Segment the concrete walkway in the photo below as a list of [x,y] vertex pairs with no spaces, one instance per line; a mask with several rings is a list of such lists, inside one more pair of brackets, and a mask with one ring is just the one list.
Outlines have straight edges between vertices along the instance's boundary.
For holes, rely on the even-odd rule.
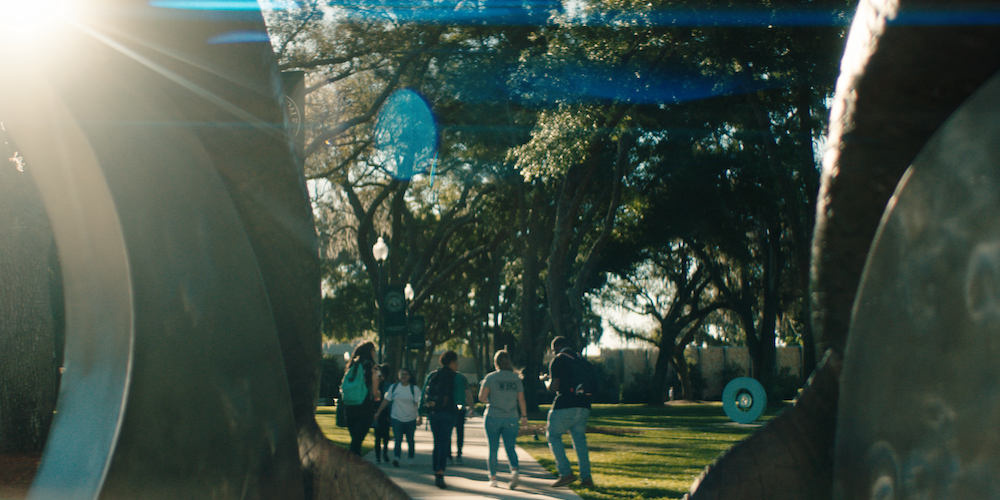
[[[498,488],[490,487],[486,470],[488,448],[482,418],[477,416],[466,420],[462,464],[448,464],[445,478],[447,489],[439,489],[434,484],[434,475],[431,469],[431,457],[433,444],[431,431],[424,429],[425,425],[419,426],[415,434],[416,456],[412,464],[406,465],[407,445],[404,438],[400,467],[395,467],[390,463],[383,462],[380,467],[415,500],[434,499],[523,499],[528,498],[538,500],[554,499],[573,500],[581,497],[567,487],[553,488],[548,486],[558,478],[546,470],[521,447],[516,448],[519,462],[519,486],[513,490],[509,489],[509,468],[502,442],[498,454]],[[372,451],[364,457],[374,463],[376,454]],[[390,442],[390,459],[393,458],[393,444]],[[452,438],[452,449],[454,454],[454,432]]]

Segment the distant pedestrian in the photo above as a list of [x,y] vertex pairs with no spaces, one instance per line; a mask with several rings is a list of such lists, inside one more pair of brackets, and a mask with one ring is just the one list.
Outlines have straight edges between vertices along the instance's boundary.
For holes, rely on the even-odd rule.
[[[375,445],[376,463],[380,463],[384,460],[385,463],[389,463],[390,418],[390,412],[383,412],[381,413],[377,410],[374,417],[374,429]],[[383,398],[380,409],[391,403],[383,397],[389,385],[387,379],[392,368],[387,364],[382,364],[378,366],[381,379],[379,391]]]
[[458,356],[456,352],[449,350],[442,354],[440,358],[441,367],[428,375],[424,386],[422,407],[427,411],[434,442],[432,456],[432,469],[435,475],[435,485],[442,489],[447,488],[444,478],[451,441],[451,435],[456,421],[457,401],[465,397],[465,389],[456,383],[456,374],[458,363]]
[[576,394],[572,389],[583,381],[575,381],[573,375],[573,361],[581,355],[573,350],[568,340],[560,335],[551,342],[551,348],[555,356],[550,364],[546,387],[550,392],[556,392],[556,397],[548,414],[546,437],[556,462],[556,466],[560,477],[550,486],[559,487],[571,483],[577,479],[573,473],[562,442],[562,435],[569,431],[578,460],[581,484],[588,487],[593,487],[586,436],[586,426],[591,408],[590,397],[582,394]]
[[[455,431],[456,454],[454,462],[460,465],[463,464],[462,453],[464,442],[464,429],[467,417],[473,409],[473,399],[467,378],[463,373],[456,371],[456,383],[460,387],[464,387],[464,397],[457,400]],[[450,446],[448,456],[449,462],[453,461]]]
[[489,452],[487,466],[490,486],[497,487],[498,456],[499,442],[502,436],[511,474],[508,488],[513,489],[518,486],[518,459],[515,446],[520,424],[527,424],[526,405],[522,380],[514,370],[509,354],[506,350],[498,350],[494,356],[494,365],[497,370],[484,377],[478,396],[479,401],[488,405],[484,415],[484,425],[489,447]]
[[374,360],[376,348],[372,342],[366,341],[356,347],[346,369],[349,374],[354,365],[360,365],[368,392],[361,404],[346,406],[348,428],[351,438],[350,451],[360,456],[363,442],[374,419],[374,415],[381,398],[378,388],[381,380]]
[[385,412],[386,407],[391,405],[390,419],[394,441],[394,458],[392,462],[394,466],[398,467],[401,458],[402,440],[406,438],[408,446],[408,465],[415,458],[415,428],[423,422],[418,412],[422,391],[412,383],[412,374],[409,369],[401,368],[398,374],[399,382],[392,385],[384,394],[382,404],[375,416]]

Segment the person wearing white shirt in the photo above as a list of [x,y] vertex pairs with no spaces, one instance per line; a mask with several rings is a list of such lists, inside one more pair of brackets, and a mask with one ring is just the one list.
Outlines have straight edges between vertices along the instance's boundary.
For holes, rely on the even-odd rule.
[[415,458],[414,436],[416,427],[422,423],[418,411],[421,398],[421,389],[412,383],[412,373],[407,368],[401,368],[398,373],[399,382],[389,387],[383,397],[383,401],[376,413],[376,419],[391,403],[390,419],[394,441],[394,456],[393,465],[399,467],[402,448],[402,438],[406,436],[408,447],[408,464]]

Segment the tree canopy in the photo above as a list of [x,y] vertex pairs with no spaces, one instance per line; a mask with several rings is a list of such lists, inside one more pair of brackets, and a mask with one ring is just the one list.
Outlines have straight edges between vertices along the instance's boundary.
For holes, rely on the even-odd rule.
[[[425,315],[430,344],[417,354],[425,360],[436,346],[469,345],[467,353],[486,366],[493,350],[507,346],[524,372],[529,398],[534,405],[545,347],[554,335],[565,335],[581,347],[600,338],[602,330],[591,305],[594,297],[656,317],[660,331],[636,336],[660,347],[663,367],[683,361],[683,347],[713,323],[737,325],[752,354],[754,375],[766,383],[773,373],[775,341],[811,343],[804,304],[812,214],[818,181],[817,146],[835,76],[850,4],[841,1],[709,2],[608,0],[541,3],[365,1],[346,3],[304,2],[270,13],[269,29],[283,68],[307,71],[305,172],[313,187],[326,264],[327,335],[344,339],[376,330],[372,301],[384,286],[411,284],[415,292],[409,311]],[[390,245],[389,258],[379,265],[370,249],[379,235]],[[386,351],[390,363],[402,363],[403,347],[390,341]]]

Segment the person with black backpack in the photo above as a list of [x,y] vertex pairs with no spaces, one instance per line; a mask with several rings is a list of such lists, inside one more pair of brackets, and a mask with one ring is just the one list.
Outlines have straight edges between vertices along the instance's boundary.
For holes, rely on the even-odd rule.
[[556,462],[556,467],[560,477],[550,486],[562,487],[578,479],[573,473],[562,440],[562,434],[569,432],[577,455],[581,484],[587,487],[593,487],[586,436],[586,426],[591,407],[591,393],[585,389],[589,382],[585,362],[580,354],[574,351],[566,337],[558,336],[552,340],[551,349],[556,354],[550,364],[549,373],[546,379],[546,389],[557,393],[547,417],[546,437]]
[[427,414],[433,436],[432,466],[435,476],[435,485],[443,490],[447,487],[444,481],[444,474],[447,464],[447,459],[450,452],[451,437],[456,421],[457,401],[464,400],[467,388],[456,382],[456,375],[458,364],[458,356],[456,352],[449,350],[442,354],[439,359],[442,367],[429,374],[426,380],[423,393],[422,407]]

